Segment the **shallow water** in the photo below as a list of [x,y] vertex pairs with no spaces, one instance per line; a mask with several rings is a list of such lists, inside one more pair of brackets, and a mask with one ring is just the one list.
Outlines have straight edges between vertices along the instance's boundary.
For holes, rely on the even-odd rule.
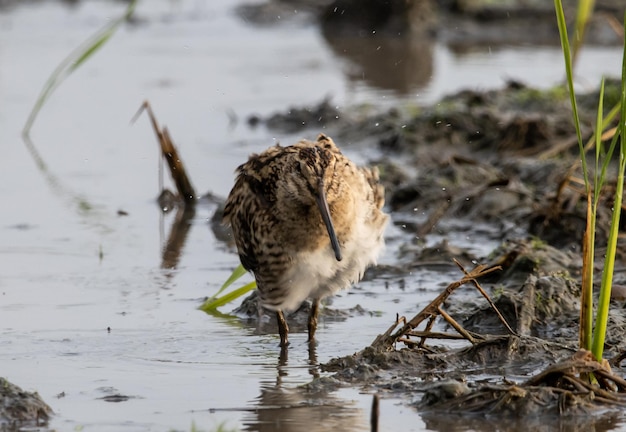
[[[214,292],[237,264],[237,256],[215,237],[207,223],[215,207],[207,202],[198,207],[176,265],[163,258],[163,251],[175,215],[162,215],[156,203],[158,151],[146,117],[130,127],[129,120],[145,99],[150,101],[160,121],[168,125],[197,190],[226,196],[233,181],[233,169],[253,151],[260,151],[277,140],[286,143],[301,137],[246,127],[245,117],[254,113],[265,115],[292,105],[315,104],[327,95],[340,107],[364,101],[382,106],[410,102],[430,103],[461,88],[492,88],[513,77],[544,88],[562,77],[561,57],[557,47],[487,47],[459,55],[440,44],[430,48],[431,75],[414,80],[399,70],[396,87],[376,81],[377,72],[359,69],[358,59],[339,56],[307,19],[300,17],[262,28],[245,23],[233,10],[237,2],[226,0],[207,2],[153,0],[139,3],[137,23],[126,27],[58,89],[41,112],[32,132],[32,147],[25,145],[19,134],[41,87],[60,59],[98,28],[124,11],[118,2],[84,1],[71,7],[55,2],[30,3],[0,12],[0,136],[2,146],[0,195],[5,209],[0,215],[0,375],[28,390],[37,390],[57,413],[50,426],[58,430],[126,431],[212,429],[221,424],[246,430],[367,430],[371,397],[357,389],[346,388],[306,401],[294,389],[319,372],[309,361],[305,333],[292,334],[288,361],[280,361],[277,335],[264,334],[234,318],[209,316],[196,309],[204,297]],[[317,362],[359,351],[394,321],[396,313],[412,314],[456,274],[424,271],[407,274],[404,282],[373,280],[335,298],[332,307],[346,310],[360,304],[368,313],[340,321],[321,320]],[[600,74],[619,71],[620,49],[598,48],[585,52],[579,63],[580,84],[593,86]],[[395,399],[381,400],[381,430],[425,430],[427,426],[418,414]],[[367,150],[348,147],[345,152],[359,161],[368,160]],[[487,254],[496,242],[476,245],[476,254]],[[389,246],[381,262],[394,262],[394,243]],[[403,236],[401,226],[390,229],[389,236]],[[450,243],[466,245],[474,240],[464,237]],[[310,139],[319,131],[305,131]]]

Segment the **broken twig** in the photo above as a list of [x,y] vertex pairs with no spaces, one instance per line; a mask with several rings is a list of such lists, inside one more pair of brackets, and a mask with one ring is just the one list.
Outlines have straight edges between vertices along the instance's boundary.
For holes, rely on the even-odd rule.
[[[441,315],[441,306],[454,291],[459,287],[468,283],[477,284],[476,279],[498,270],[502,267],[496,266],[489,267],[484,265],[479,265],[471,271],[467,272],[461,267],[465,275],[461,280],[452,283],[429,304],[412,319],[404,324],[401,328],[394,333],[394,331],[400,323],[399,319],[384,333],[380,335],[372,342],[371,346],[375,348],[387,350],[392,348],[395,343],[401,338],[406,344],[406,339],[410,336],[412,331],[424,321],[429,320],[426,332],[421,333],[422,340],[418,345],[422,345],[426,336],[430,333],[435,318],[440,315],[453,321],[447,314]],[[475,343],[475,339],[456,322],[456,326],[450,321],[448,321],[463,337],[472,343]]]
[[196,193],[188,177],[182,161],[166,127],[160,128],[149,102],[145,101],[131,121],[134,122],[143,111],[146,111],[151,121],[153,129],[158,139],[163,157],[167,161],[170,173],[180,196],[186,204],[194,203],[196,198]]

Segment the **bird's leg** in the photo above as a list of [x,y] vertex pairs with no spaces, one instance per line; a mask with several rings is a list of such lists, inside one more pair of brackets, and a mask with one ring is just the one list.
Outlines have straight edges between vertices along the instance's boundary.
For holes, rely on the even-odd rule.
[[320,299],[313,299],[309,316],[308,321],[308,340],[310,343],[314,341],[314,336],[317,328],[319,309]]
[[283,312],[279,310],[276,313],[278,328],[281,341],[280,344],[281,347],[285,347],[289,344],[288,339],[289,328],[284,316]]

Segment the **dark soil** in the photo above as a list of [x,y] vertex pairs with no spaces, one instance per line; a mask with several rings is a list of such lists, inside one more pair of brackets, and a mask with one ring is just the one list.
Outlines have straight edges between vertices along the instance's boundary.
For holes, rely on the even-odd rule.
[[[311,134],[322,128],[346,147],[357,145],[375,147],[380,157],[371,162],[378,164],[387,194],[387,203],[396,224],[404,226],[408,236],[398,248],[398,260],[402,265],[373,269],[373,275],[401,278],[407,267],[436,265],[456,259],[470,271],[476,261],[498,270],[478,279],[512,330],[508,330],[485,299],[477,293],[475,298],[449,296],[441,307],[474,339],[465,349],[450,349],[435,337],[383,344],[384,334],[355,355],[332,360],[322,368],[333,373],[336,380],[361,385],[382,394],[400,394],[413,401],[416,393],[422,395],[414,404],[424,412],[449,412],[512,417],[538,414],[578,413],[623,406],[626,399],[612,391],[610,400],[576,381],[592,362],[574,366],[578,344],[581,249],[586,217],[586,201],[582,189],[577,147],[568,96],[561,87],[542,92],[513,81],[504,89],[485,92],[462,91],[430,107],[403,107],[375,113],[369,106],[338,112],[325,100],[311,108],[298,107],[257,121],[271,127]],[[487,257],[477,257],[448,241],[426,249],[421,246],[431,232],[442,233],[451,221],[471,232],[489,226],[489,237],[500,239],[502,244]],[[619,365],[626,351],[626,322],[623,307],[624,245],[619,246],[616,279],[618,286],[605,347],[605,356],[611,358],[617,381],[623,373]],[[602,263],[611,213],[611,185],[599,207],[596,263]],[[579,98],[584,140],[591,135],[598,93],[590,93]],[[617,102],[618,82],[608,82],[606,107],[612,107]],[[540,372],[557,367],[560,381],[547,379]],[[387,336],[402,326],[400,321],[387,330]],[[596,281],[602,276],[597,268]]]
[[0,431],[14,431],[23,430],[27,428],[38,429],[39,426],[45,426],[53,412],[51,408],[43,401],[37,393],[27,392],[3,378],[0,378]]

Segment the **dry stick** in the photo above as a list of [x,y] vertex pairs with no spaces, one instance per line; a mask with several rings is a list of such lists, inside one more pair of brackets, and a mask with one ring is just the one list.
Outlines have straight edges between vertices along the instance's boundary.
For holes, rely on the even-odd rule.
[[[472,278],[470,282],[472,283],[488,302],[490,306],[495,312],[500,320],[512,336],[516,334],[490,298],[489,296],[480,285],[475,278]],[[467,277],[469,274],[463,267],[455,258],[454,261],[456,264]],[[498,269],[502,268],[496,267]]]
[[434,300],[401,328],[394,333],[399,321],[397,321],[384,333],[380,335],[372,342],[371,346],[375,348],[387,349],[391,348],[398,338],[404,336],[415,328],[426,319],[438,313],[438,308],[457,288],[470,282],[474,279],[481,277],[500,269],[500,267],[488,267],[484,265],[479,265],[460,280],[452,283],[445,288]]
[[168,129],[164,126],[163,130],[163,134],[166,139],[166,151],[162,150],[169,166],[172,177],[175,182],[180,195],[181,195],[186,203],[194,202],[196,197],[196,193],[188,177],[183,163],[178,154],[177,150],[170,137]]
[[618,388],[622,391],[626,390],[626,380],[618,376],[611,373],[611,372],[604,369],[599,369],[601,370],[594,371],[594,375],[599,376],[600,376],[606,379],[614,382]]
[[[419,331],[413,330],[414,331],[407,332],[407,336],[435,339],[449,339],[453,340],[466,339],[463,335],[457,334],[434,332]],[[402,342],[406,341],[409,343],[415,344],[415,341],[408,339],[399,338],[397,342]]]
[[179,157],[178,152],[174,144],[166,127],[160,128],[150,105],[146,100],[141,106],[139,110],[132,120],[133,123],[141,113],[145,110],[150,118],[154,132],[157,136],[161,149],[162,154],[168,164],[169,169],[179,194],[187,205],[195,202],[196,194],[194,189],[187,175],[184,165]]
[[579,379],[573,376],[569,375],[565,375],[561,378],[566,381],[575,388],[577,392],[582,393],[587,393],[588,389],[583,385],[581,383]]
[[[582,380],[579,380],[579,384],[586,388],[587,390],[595,395],[608,399],[618,404],[626,404],[626,400],[619,397],[616,393],[608,391],[599,387],[593,385]],[[591,370],[587,372],[592,372]]]
[[[434,325],[437,316],[435,315],[431,315],[428,321],[426,326],[425,331],[426,332],[430,333]],[[419,348],[423,348],[426,341],[427,337],[422,337],[419,342],[418,345]]]
[[535,386],[539,386],[548,382],[551,377],[568,376],[572,379],[576,380],[579,384],[595,394],[612,400],[620,404],[626,404],[626,399],[620,397],[614,392],[608,391],[597,386],[591,384],[575,376],[575,374],[593,374],[615,383],[618,387],[622,385],[626,385],[626,381],[614,375],[594,360],[577,359],[575,354],[573,358],[554,365],[527,380],[523,385],[526,387]]
[[469,333],[448,314],[439,306],[437,310],[442,317],[456,330],[466,339],[475,346],[477,342]]
[[378,432],[379,416],[380,415],[379,408],[379,396],[376,394],[373,395],[371,414],[370,419],[371,432]]

